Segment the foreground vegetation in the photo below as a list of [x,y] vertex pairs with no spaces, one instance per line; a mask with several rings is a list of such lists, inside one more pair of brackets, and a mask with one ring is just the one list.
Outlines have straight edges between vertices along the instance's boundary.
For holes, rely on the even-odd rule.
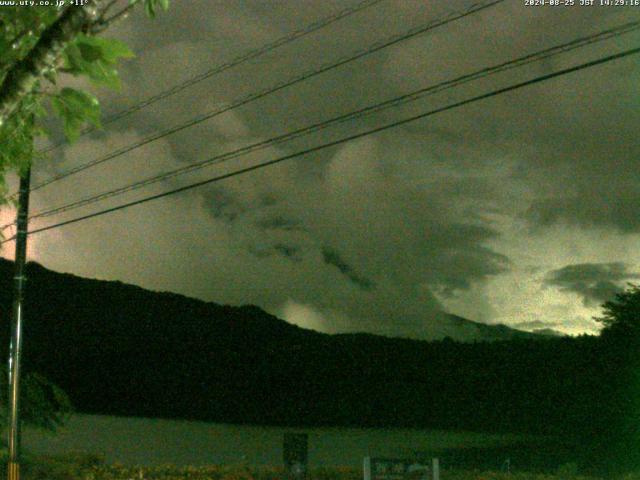
[[[42,457],[29,459],[23,469],[23,480],[30,480],[159,480],[275,480],[292,478],[280,467],[252,467],[244,465],[228,466],[179,467],[170,465],[158,467],[127,467],[117,464],[105,464],[100,457],[91,455],[70,455],[62,457]],[[441,480],[604,480],[604,477],[584,476],[575,473],[575,464],[568,464],[559,468],[555,474],[516,472],[468,471],[442,469]],[[349,467],[311,469],[305,480],[358,480],[363,478],[361,469]],[[640,480],[640,474],[627,474],[622,476],[610,477],[619,480]],[[0,479],[6,478],[6,467],[1,465]]]

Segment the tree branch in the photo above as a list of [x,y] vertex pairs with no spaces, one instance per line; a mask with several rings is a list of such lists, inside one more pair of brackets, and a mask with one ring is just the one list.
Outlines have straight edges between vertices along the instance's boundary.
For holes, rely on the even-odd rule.
[[19,41],[31,31],[32,31],[32,27],[29,26],[24,28],[12,39],[7,44],[12,45]]
[[118,0],[110,0],[110,1],[102,10],[96,22],[96,26],[102,23],[105,19],[105,18],[113,6],[114,6],[120,1]]
[[37,43],[25,57],[14,65],[6,75],[0,86],[0,127],[4,124],[10,116],[16,112],[22,98],[31,92],[47,70],[55,68],[56,62],[66,47],[75,37],[79,33],[89,28],[95,20],[94,13],[98,5],[106,0],[90,0],[84,7],[68,6],[65,10],[51,26],[45,30]]
[[99,33],[103,31],[109,27],[118,20],[125,18],[131,10],[135,7],[139,0],[132,0],[129,4],[118,12],[114,14],[110,17],[106,19],[102,18],[97,21],[92,29],[92,33]]

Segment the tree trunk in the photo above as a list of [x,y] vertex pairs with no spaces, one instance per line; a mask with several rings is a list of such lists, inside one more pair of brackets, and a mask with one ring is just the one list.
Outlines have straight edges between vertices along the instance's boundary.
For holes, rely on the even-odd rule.
[[97,8],[105,0],[91,0],[84,6],[67,6],[65,10],[51,26],[45,30],[37,43],[25,58],[15,64],[6,75],[0,87],[0,127],[4,124],[17,110],[22,99],[34,90],[36,84],[49,69],[53,69],[66,46],[93,21],[92,10]]

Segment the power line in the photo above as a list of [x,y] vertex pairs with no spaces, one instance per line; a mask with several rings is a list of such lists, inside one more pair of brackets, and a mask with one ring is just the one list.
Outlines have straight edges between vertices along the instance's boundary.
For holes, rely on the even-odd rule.
[[[277,39],[263,46],[236,57],[229,61],[214,67],[152,96],[119,112],[109,116],[102,120],[102,124],[108,124],[121,119],[139,110],[180,92],[202,81],[269,52],[328,26],[334,23],[383,1],[384,0],[365,0],[346,8],[326,17],[320,19],[304,27]],[[43,153],[47,153],[64,144],[64,140],[40,151]],[[81,136],[88,134],[96,130],[96,127],[90,127],[82,131]]]
[[[148,186],[161,181],[198,170],[214,164],[218,164],[283,142],[327,128],[336,124],[370,115],[390,108],[399,106],[454,87],[482,78],[545,59],[637,30],[640,26],[640,20],[621,25],[558,45],[489,67],[443,82],[433,85],[351,112],[290,132],[218,155],[206,160],[147,178],[122,187],[97,194],[66,204],[33,214],[29,219],[41,218],[69,211]],[[3,228],[14,224],[7,224]]]
[[254,93],[242,98],[227,106],[196,117],[184,123],[149,136],[139,141],[116,150],[104,156],[85,163],[53,177],[33,187],[31,191],[37,190],[65,178],[130,152],[140,147],[193,126],[207,120],[257,100],[318,75],[334,69],[426,32],[465,17],[503,2],[505,0],[492,0],[479,4],[474,4],[464,11],[451,13],[440,19],[430,22],[425,25],[413,28],[405,33],[393,36],[374,44],[363,50],[334,62],[326,64],[285,81],[267,89]]
[[[619,59],[640,53],[640,47],[638,47],[562,70],[533,78],[529,80],[460,101],[417,115],[400,120],[356,134],[290,154],[265,162],[257,164],[191,184],[158,194],[149,196],[113,207],[40,228],[29,231],[29,234],[39,233],[110,213],[206,185],[280,163],[287,160],[319,151],[412,122],[482,100],[571,73]],[[15,237],[0,242],[0,244],[12,241]]]

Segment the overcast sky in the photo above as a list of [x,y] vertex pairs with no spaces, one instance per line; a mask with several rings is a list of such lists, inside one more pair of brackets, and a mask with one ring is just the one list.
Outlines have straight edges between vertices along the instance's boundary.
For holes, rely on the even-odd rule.
[[[551,328],[569,333],[596,332],[597,307],[640,274],[640,217],[636,211],[640,195],[639,142],[640,108],[638,56],[632,56],[466,106],[222,182],[31,237],[30,258],[52,269],[94,278],[113,279],[228,304],[255,304],[296,324],[328,332],[361,331],[428,338],[438,337],[441,310],[486,323],[502,323],[526,329]],[[135,181],[467,73],[640,18],[640,7],[528,7],[523,0],[508,1],[351,63],[170,136],[33,193],[32,213]],[[304,38],[195,85],[52,154],[35,167],[33,184],[125,145],[360,50],[374,43],[468,6],[473,2],[453,0],[386,0]],[[171,11],[151,21],[138,12],[108,33],[128,43],[137,55],[122,65],[123,88],[119,93],[95,89],[108,115],[348,6],[353,0],[193,0],[172,2]],[[149,187],[93,206],[33,222],[35,228],[293,152],[502,87],[639,45],[640,34],[633,33],[430,96],[425,99]]]

